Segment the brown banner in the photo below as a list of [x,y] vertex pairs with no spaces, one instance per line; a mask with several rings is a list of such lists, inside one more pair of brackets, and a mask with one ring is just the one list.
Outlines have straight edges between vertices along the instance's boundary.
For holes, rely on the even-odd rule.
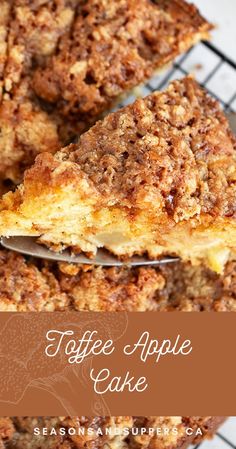
[[108,313],[72,312],[70,313],[0,313],[0,320],[0,416],[25,415],[125,415],[196,416],[235,415],[236,408],[235,370],[236,313]]

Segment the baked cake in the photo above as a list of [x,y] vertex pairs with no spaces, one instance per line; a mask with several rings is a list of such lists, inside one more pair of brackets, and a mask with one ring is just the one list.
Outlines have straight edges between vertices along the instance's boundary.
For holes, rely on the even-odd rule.
[[79,3],[71,30],[61,38],[57,51],[44,66],[36,69],[33,84],[35,91],[39,97],[51,104],[57,104],[60,112],[65,117],[76,118],[77,122],[81,122],[81,129],[97,119],[99,115],[109,108],[121,95],[148,79],[156,69],[161,69],[178,55],[188,49],[199,40],[209,37],[208,32],[211,27],[200,15],[197,9],[192,5],[182,0],[140,0],[137,7],[137,0],[118,0],[114,1],[106,0],[89,0]]
[[24,182],[16,191],[5,195],[0,204],[0,234],[5,236],[20,235],[37,236],[44,243],[56,250],[69,247],[75,252],[81,251],[94,255],[99,247],[104,247],[120,257],[147,253],[150,258],[166,254],[176,255],[195,264],[203,262],[217,272],[221,272],[225,263],[236,246],[236,140],[220,107],[190,76],[170,84],[166,92],[156,92],[143,99],[138,99],[135,103],[109,115],[82,135],[78,143],[72,144],[53,155],[45,153],[38,156],[34,165],[25,173]]
[[157,267],[123,268],[103,268],[99,267],[71,265],[63,263],[50,263],[39,259],[31,260],[11,251],[1,250],[0,255],[0,311],[63,311],[67,310],[82,311],[214,311],[227,311],[236,312],[236,262],[228,262],[223,275],[219,275],[201,266],[193,267],[188,263],[178,262]]
[[36,155],[44,151],[50,151],[55,152],[59,148],[61,143],[58,133],[58,126],[55,120],[51,116],[41,109],[37,102],[33,101],[33,95],[29,87],[29,78],[24,77],[18,86],[13,88],[13,92],[11,94],[4,94],[0,107],[0,126],[1,130],[0,139],[0,180],[10,180],[15,183],[20,182],[25,168],[29,167],[34,161]]
[[60,121],[55,111],[50,113],[40,104],[31,88],[32,71],[35,66],[41,66],[56,49],[60,36],[69,30],[74,18],[74,9],[79,0],[57,0],[51,1],[45,0],[41,1],[37,0],[2,0],[1,5],[0,30],[0,160],[0,181],[10,180],[15,183],[21,181],[24,168],[29,166],[34,162],[35,155],[45,150],[54,152],[65,142],[60,134]]
[[[225,420],[221,417],[137,417],[128,416],[124,417],[100,417],[92,418],[86,417],[64,418],[13,418],[12,421],[15,427],[15,433],[6,448],[13,449],[87,449],[110,447],[112,449],[186,449],[192,442],[196,443],[206,438],[211,438],[219,426]],[[144,435],[132,435],[132,428],[139,429],[146,428],[147,430],[151,428],[170,429],[169,435],[163,431],[160,435],[142,434]],[[54,436],[34,436],[34,427],[41,429],[46,428],[49,432],[53,427],[59,435],[60,429],[64,429],[66,434],[63,436],[58,435]],[[81,428],[93,430],[92,435],[87,434],[70,436],[66,433],[68,428],[77,429]],[[186,430],[190,428],[196,431],[199,426],[204,434],[201,438],[186,435]],[[105,435],[107,428],[120,429],[121,435]],[[129,431],[128,436],[124,436],[121,431],[125,429]],[[102,430],[103,435],[96,435],[98,429]],[[177,429],[177,435],[174,435],[172,429]]]
[[[207,38],[210,25],[203,19],[195,8],[186,4],[183,0],[159,1],[155,4],[150,0],[142,0],[138,9],[134,0],[91,1],[83,2],[79,0],[1,0],[0,35],[0,184],[7,181],[7,186],[0,185],[1,192],[10,187],[9,180],[14,183],[21,181],[24,169],[32,164],[36,155],[46,150],[52,152],[71,141],[76,134],[89,125],[91,118],[96,119],[98,112],[104,111],[115,97],[142,81],[153,72],[154,68],[162,66],[202,38]],[[85,60],[88,64],[85,80],[83,77]],[[70,112],[65,121],[65,110],[69,108]],[[58,84],[57,99],[53,93]],[[69,93],[68,106],[63,108]],[[65,98],[59,98],[62,93],[63,88]],[[112,64],[115,52],[116,64]],[[49,89],[49,79],[53,80]],[[76,100],[72,106],[72,98]],[[120,52],[116,51],[119,44]]]

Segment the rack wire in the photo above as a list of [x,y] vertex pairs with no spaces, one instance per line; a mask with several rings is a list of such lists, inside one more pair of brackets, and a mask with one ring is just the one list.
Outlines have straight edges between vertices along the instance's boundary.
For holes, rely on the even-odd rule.
[[[144,86],[140,89],[139,96],[145,96],[156,90],[162,90],[167,86],[169,82],[175,79],[179,79],[191,73],[195,75],[196,80],[208,91],[210,95],[217,99],[226,111],[236,112],[236,62],[230,59],[211,43],[204,41],[192,48],[182,56],[178,58],[174,65],[168,70],[161,74],[155,76]],[[120,107],[133,102],[136,96],[131,95],[117,107]]]
[[[224,110],[230,112],[236,112],[236,62],[230,59],[211,43],[204,41],[192,48],[185,54],[177,59],[174,65],[168,70],[161,74],[154,76],[146,85],[141,87],[138,95],[143,97],[157,90],[163,90],[167,86],[169,82],[175,79],[179,79],[191,73],[195,75],[196,80],[209,92],[209,94],[219,101]],[[214,439],[199,444],[191,447],[190,449],[236,449],[236,417],[231,417],[216,435]],[[130,95],[127,99],[122,102],[116,109],[132,102],[136,99],[136,95]]]
[[236,417],[232,417],[227,420],[225,424],[216,435],[214,439],[212,440],[204,441],[204,442],[194,446],[191,446],[190,449],[236,449]]

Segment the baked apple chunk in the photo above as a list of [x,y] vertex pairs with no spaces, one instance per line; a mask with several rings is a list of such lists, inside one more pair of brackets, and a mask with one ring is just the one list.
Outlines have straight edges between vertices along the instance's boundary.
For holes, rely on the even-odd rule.
[[70,248],[75,252],[84,252],[94,256],[98,248],[106,248],[119,257],[126,258],[136,254],[147,254],[151,259],[166,255],[176,255],[195,264],[203,263],[219,273],[236,246],[236,140],[220,107],[190,76],[181,80],[171,83],[166,91],[153,94],[109,115],[80,137],[79,142],[64,148],[54,155],[45,153],[38,156],[34,165],[25,173],[24,182],[18,189],[3,196],[0,207],[0,234],[6,236],[21,235],[38,237],[40,241],[55,250]]

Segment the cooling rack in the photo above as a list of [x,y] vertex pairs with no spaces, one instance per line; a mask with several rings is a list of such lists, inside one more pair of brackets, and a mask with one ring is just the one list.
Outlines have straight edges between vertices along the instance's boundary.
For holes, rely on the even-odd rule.
[[220,429],[213,440],[204,441],[204,442],[194,446],[191,446],[190,449],[236,449],[236,417],[230,417],[226,422]]
[[[202,42],[191,49],[185,54],[177,59],[174,65],[168,70],[153,77],[146,85],[141,87],[138,92],[138,96],[145,96],[156,90],[163,90],[167,86],[169,82],[175,79],[179,79],[191,73],[195,76],[196,80],[208,91],[210,95],[217,99],[226,111],[236,112],[236,62],[230,59],[211,43],[207,42]],[[219,431],[213,440],[205,441],[197,445],[191,447],[190,449],[236,449],[236,416],[228,419]],[[137,98],[137,94],[126,97],[128,98],[118,105],[116,109],[132,102]]]
[[[141,87],[138,96],[145,96],[156,90],[163,90],[171,80],[182,78],[190,73],[194,74],[196,79],[213,97],[217,99],[225,110],[236,112],[236,63],[225,55],[211,43],[207,42],[202,42],[191,49],[182,56],[178,58],[174,65],[162,74],[155,75],[145,86]],[[131,95],[124,101],[118,105],[118,108],[122,106],[133,102],[137,96]]]

